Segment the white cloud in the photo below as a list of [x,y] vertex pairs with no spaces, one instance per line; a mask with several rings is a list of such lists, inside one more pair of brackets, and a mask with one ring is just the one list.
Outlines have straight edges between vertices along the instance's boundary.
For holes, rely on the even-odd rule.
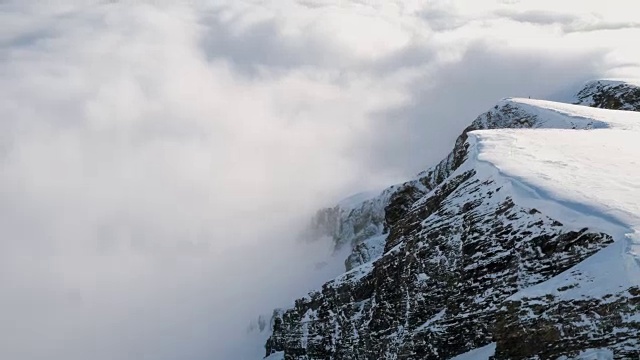
[[0,239],[0,318],[0,357],[18,359],[179,359],[245,359],[254,348],[244,343],[244,329],[252,316],[288,302],[321,282],[332,270],[316,274],[309,263],[322,258],[327,249],[295,245],[294,236],[312,211],[360,189],[380,186],[409,176],[443,156],[457,134],[478,114],[503,96],[548,96],[596,76],[637,76],[638,51],[625,46],[638,30],[618,24],[632,24],[630,4],[620,11],[582,1],[571,6],[525,1],[513,2],[409,1],[273,1],[108,2],[84,1],[26,3],[14,1],[0,3]]

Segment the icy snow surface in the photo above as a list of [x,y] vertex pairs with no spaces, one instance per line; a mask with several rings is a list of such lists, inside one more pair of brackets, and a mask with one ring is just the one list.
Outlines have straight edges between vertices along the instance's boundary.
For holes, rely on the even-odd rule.
[[[492,167],[511,180],[520,204],[524,205],[528,202],[546,213],[557,214],[561,208],[567,209],[558,220],[579,225],[585,219],[597,219],[589,224],[614,236],[616,242],[570,270],[546,282],[515,294],[514,298],[530,297],[551,294],[564,298],[591,297],[618,292],[630,287],[640,285],[640,113],[596,109],[580,106],[529,99],[506,99],[546,121],[550,128],[519,130],[488,130],[472,132],[471,144],[476,146],[472,153],[478,162],[476,166],[481,170],[483,163]],[[593,130],[567,130],[565,124],[580,121],[593,123]],[[575,285],[579,279],[584,284],[558,294],[557,289],[570,283]],[[579,215],[567,218],[566,213]]]

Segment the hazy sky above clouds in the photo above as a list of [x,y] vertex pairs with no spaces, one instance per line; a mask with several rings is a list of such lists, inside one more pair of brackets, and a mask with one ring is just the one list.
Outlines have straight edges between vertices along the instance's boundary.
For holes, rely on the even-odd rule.
[[356,192],[404,180],[445,156],[460,130],[499,99],[508,96],[561,97],[593,77],[639,77],[640,56],[634,39],[640,38],[639,6],[627,0],[591,1],[502,0],[446,1],[249,0],[183,1],[29,1],[0,0],[0,312],[0,359],[91,359],[253,359],[261,344],[248,344],[244,331],[252,317],[288,303],[336,273],[334,268],[315,273],[311,264],[324,258],[327,247],[294,245],[294,238],[313,210]]

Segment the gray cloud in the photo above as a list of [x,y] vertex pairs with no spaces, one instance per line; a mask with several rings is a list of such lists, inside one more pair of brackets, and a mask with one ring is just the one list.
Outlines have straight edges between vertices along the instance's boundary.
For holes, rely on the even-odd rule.
[[563,27],[563,31],[567,33],[582,32],[589,32],[611,30],[615,30],[636,29],[640,28],[640,22],[611,22],[604,21],[595,23],[585,24],[577,23],[573,24],[569,24]]
[[540,25],[548,25],[557,24],[566,25],[575,22],[579,17],[575,15],[563,13],[558,13],[550,11],[532,10],[519,12],[512,9],[503,9],[495,11],[495,15],[500,18],[507,18],[515,21]]
[[[377,126],[380,130],[371,141],[371,147],[367,150],[373,165],[384,168],[395,167],[412,170],[416,173],[445,156],[459,133],[481,113],[489,109],[499,99],[507,97],[517,97],[548,98],[557,93],[576,88],[585,81],[599,75],[604,61],[605,53],[601,51],[586,51],[582,53],[560,55],[531,52],[514,53],[505,48],[493,47],[484,39],[469,46],[460,59],[437,68],[414,81],[411,88],[412,100],[405,105],[376,113]],[[576,63],[582,64],[579,68],[574,67]]]
[[512,9],[501,9],[494,12],[498,18],[506,18],[514,21],[538,25],[560,25],[564,33],[587,32],[609,30],[618,30],[640,28],[640,23],[633,21],[608,21],[605,19],[584,19],[579,15],[537,10],[521,11],[516,11]]
[[274,20],[264,20],[234,33],[228,23],[224,23],[220,18],[221,14],[218,10],[209,13],[200,20],[206,29],[206,33],[202,40],[202,45],[208,58],[213,60],[222,59],[229,61],[233,66],[248,73],[254,73],[260,69],[266,67],[285,70],[305,66],[340,66],[340,53],[326,44],[312,38],[303,37],[290,39],[285,38],[280,31],[279,24]]
[[[560,35],[535,44],[520,40],[518,31],[501,29],[505,17],[493,8],[404,3],[237,1],[208,5],[204,2],[77,2],[31,5],[18,1],[0,3],[0,153],[0,318],[0,357],[15,359],[254,359],[261,351],[259,338],[248,340],[245,325],[256,315],[286,304],[340,271],[338,266],[314,270],[313,263],[326,260],[331,250],[327,243],[299,244],[297,235],[311,212],[354,192],[403,180],[446,154],[456,135],[481,111],[505,96],[545,97],[592,77],[607,75],[612,66],[636,64],[635,59],[610,62],[610,49],[602,40],[589,52]],[[548,36],[546,23],[572,18],[571,14],[524,13],[529,22],[518,29]]]

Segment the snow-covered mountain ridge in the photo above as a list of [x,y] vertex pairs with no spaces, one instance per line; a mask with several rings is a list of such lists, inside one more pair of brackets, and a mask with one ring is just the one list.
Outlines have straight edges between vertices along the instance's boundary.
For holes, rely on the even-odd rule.
[[[267,342],[267,354],[278,353],[286,359],[447,359],[468,354],[488,353],[477,349],[490,349],[496,359],[580,358],[591,349],[599,349],[620,359],[637,357],[640,349],[640,166],[636,163],[640,148],[640,113],[601,109],[529,99],[505,99],[475,120],[456,141],[453,151],[441,162],[407,183],[390,187],[378,195],[319,212],[313,227],[317,232],[333,236],[337,246],[352,246],[353,251],[346,262],[348,272],[296,302],[294,308],[277,313],[272,322],[272,335]],[[618,102],[606,100],[611,89],[610,82],[593,82],[576,95],[585,105],[626,109],[634,106],[638,88],[630,84],[615,85]]]

